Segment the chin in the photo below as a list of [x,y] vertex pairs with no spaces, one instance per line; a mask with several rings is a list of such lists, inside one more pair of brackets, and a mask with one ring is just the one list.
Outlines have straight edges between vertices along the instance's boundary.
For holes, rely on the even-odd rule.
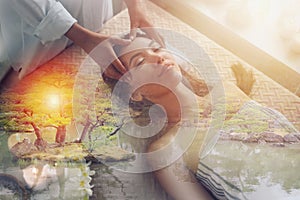
[[172,89],[178,86],[178,85],[182,80],[182,74],[176,71],[174,71],[171,73],[173,74],[165,77],[164,76],[164,80],[168,81],[166,83],[166,85],[171,89]]

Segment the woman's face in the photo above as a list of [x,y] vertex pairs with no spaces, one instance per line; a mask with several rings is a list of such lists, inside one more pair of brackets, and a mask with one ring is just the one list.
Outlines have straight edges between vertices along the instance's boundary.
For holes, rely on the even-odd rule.
[[161,48],[159,44],[154,41],[147,38],[141,37],[137,37],[132,43],[127,46],[122,48],[120,53],[121,55],[120,59],[129,71],[131,75],[131,79],[130,84],[135,87],[140,87],[144,84],[143,88],[154,93],[158,94],[166,90],[166,88],[171,90],[177,86],[181,82],[182,76],[179,67],[175,61],[174,57],[166,50]]

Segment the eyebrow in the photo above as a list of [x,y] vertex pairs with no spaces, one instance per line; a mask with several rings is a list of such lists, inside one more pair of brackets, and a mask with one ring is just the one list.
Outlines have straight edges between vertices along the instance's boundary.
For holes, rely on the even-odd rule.
[[135,58],[142,54],[142,52],[139,52],[135,54],[130,58],[129,62],[129,66],[131,66],[132,62],[134,59]]

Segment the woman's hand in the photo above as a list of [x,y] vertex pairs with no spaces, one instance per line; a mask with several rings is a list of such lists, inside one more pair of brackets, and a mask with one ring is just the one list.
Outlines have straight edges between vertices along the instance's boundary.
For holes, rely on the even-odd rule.
[[144,32],[151,38],[157,42],[163,47],[165,47],[164,39],[162,37],[154,28],[152,24],[148,19],[144,13],[143,10],[141,0],[124,0],[128,8],[128,10],[130,18],[130,24],[131,28],[130,35],[130,39],[132,40],[136,37],[137,29],[139,28]]
[[124,39],[114,36],[109,36],[93,32],[88,30],[76,23],[71,27],[65,35],[75,43],[79,46],[92,57],[95,62],[100,66],[104,75],[110,78],[116,79],[118,80],[127,70],[122,63],[118,58],[113,49],[113,44],[122,45],[127,45],[132,41]]

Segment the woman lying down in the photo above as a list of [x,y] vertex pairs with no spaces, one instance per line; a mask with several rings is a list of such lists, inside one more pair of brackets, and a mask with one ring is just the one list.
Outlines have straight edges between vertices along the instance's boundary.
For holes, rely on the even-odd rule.
[[[167,119],[166,127],[160,131],[159,137],[155,137],[145,148],[147,149],[146,155],[149,163],[161,185],[174,199],[194,200],[203,199],[212,199],[211,195],[204,188],[196,177],[199,160],[204,144],[204,140],[208,132],[212,114],[211,113],[210,95],[204,81],[200,80],[180,67],[171,53],[161,47],[151,39],[141,36],[133,40],[132,43],[124,47],[115,47],[116,54],[121,55],[120,59],[129,72],[123,76],[124,80],[131,87],[131,99],[134,101],[141,101],[146,100],[159,105],[164,109]],[[225,91],[238,91],[226,95],[230,98],[225,102],[229,105],[232,101],[236,102],[226,117],[229,118],[231,114],[239,110],[243,103],[250,100],[232,84],[224,83]],[[213,88],[212,91],[217,90],[217,88]],[[222,120],[219,123],[221,127]]]
[[[197,80],[188,73],[182,70],[171,53],[162,48],[155,42],[143,36],[134,39],[130,45],[123,47],[116,46],[115,50],[120,59],[129,72],[123,76],[130,88],[131,92],[131,99],[136,102],[145,100],[159,105],[164,109],[167,116],[167,125],[158,135],[154,141],[147,145],[146,149],[147,153],[156,152],[155,156],[148,156],[149,162],[155,172],[157,178],[162,186],[170,195],[176,199],[212,199],[207,192],[197,181],[193,175],[196,171],[197,164],[196,164],[203,140],[205,136],[205,131],[197,133],[197,140],[193,143],[197,146],[190,156],[194,162],[185,163],[181,156],[187,148],[180,149],[180,144],[174,144],[177,142],[172,142],[179,131],[181,122],[184,121],[196,121],[191,118],[199,118],[199,113],[198,104],[202,104],[201,110],[206,100],[202,97],[208,93],[208,90],[203,80]],[[183,78],[182,72],[189,78],[193,85],[184,85]],[[188,88],[194,87],[198,84],[202,89],[198,89],[198,95]],[[171,159],[168,158],[175,151],[179,151],[178,156]],[[159,151],[168,145],[165,151]],[[164,163],[159,162],[164,159]]]

